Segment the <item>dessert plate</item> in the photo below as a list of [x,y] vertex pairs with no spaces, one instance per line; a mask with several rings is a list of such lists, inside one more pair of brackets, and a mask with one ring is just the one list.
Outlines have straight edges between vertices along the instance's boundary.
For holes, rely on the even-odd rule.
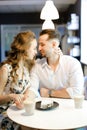
[[41,105],[41,101],[37,101],[39,102],[36,102],[36,109],[41,110],[51,110],[59,106],[59,103],[54,101],[53,100],[53,105],[51,106],[48,105],[46,108],[42,108]]

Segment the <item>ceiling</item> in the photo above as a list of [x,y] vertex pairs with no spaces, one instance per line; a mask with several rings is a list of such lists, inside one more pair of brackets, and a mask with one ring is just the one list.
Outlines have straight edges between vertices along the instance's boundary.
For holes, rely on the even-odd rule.
[[[46,0],[0,0],[0,13],[15,13],[30,12],[40,12],[45,3]],[[53,0],[53,1],[59,12],[62,12],[66,10],[69,6],[69,5],[74,4],[76,4],[74,3],[78,0]]]

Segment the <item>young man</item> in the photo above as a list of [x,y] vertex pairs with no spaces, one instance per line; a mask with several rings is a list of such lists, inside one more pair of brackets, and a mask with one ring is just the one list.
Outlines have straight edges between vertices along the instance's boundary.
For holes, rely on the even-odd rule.
[[[60,38],[59,34],[56,30],[52,30],[51,29],[47,30],[42,30],[39,37],[39,50],[43,58],[39,60],[37,60],[37,62],[35,66],[32,70],[31,75],[31,87],[35,89],[40,91],[40,95],[43,97],[58,97],[67,98],[71,98],[76,94],[81,94],[83,93],[83,89],[84,83],[83,74],[80,62],[76,59],[70,56],[66,55],[61,55],[59,47],[60,42]],[[60,53],[57,53],[58,52]]]

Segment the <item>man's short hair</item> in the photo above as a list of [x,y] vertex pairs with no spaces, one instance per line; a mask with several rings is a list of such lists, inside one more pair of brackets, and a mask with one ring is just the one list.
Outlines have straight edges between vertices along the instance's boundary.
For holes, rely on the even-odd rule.
[[46,30],[42,30],[40,33],[40,36],[47,34],[48,36],[48,40],[54,39],[58,39],[60,42],[60,34],[57,30],[51,29],[44,29]]

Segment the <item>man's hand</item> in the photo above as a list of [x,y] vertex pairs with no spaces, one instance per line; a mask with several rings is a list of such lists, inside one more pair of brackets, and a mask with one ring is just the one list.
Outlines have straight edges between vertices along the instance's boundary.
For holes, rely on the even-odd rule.
[[49,89],[45,88],[40,88],[40,95],[43,97],[49,97]]

